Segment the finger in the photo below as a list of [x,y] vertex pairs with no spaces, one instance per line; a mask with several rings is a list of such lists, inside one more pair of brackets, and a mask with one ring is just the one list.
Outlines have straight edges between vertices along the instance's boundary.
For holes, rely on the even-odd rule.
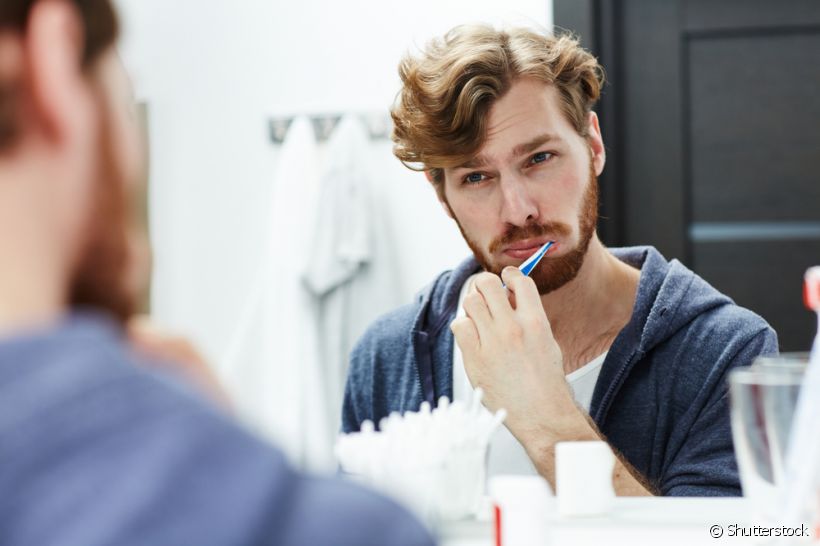
[[538,316],[545,315],[542,303],[537,288],[533,279],[524,275],[516,267],[508,266],[502,272],[501,277],[510,292],[514,295],[516,306],[516,310],[520,315],[531,316]]
[[513,309],[508,298],[508,293],[503,286],[500,278],[496,275],[489,273],[481,273],[475,280],[475,288],[483,297],[489,310],[490,315],[495,319],[511,319]]
[[467,317],[474,321],[476,329],[480,332],[487,332],[492,326],[493,320],[485,301],[482,295],[478,291],[473,290],[464,297],[463,304],[463,308]]
[[450,328],[463,355],[468,359],[475,355],[480,348],[480,335],[472,319],[465,317],[458,317],[450,324]]

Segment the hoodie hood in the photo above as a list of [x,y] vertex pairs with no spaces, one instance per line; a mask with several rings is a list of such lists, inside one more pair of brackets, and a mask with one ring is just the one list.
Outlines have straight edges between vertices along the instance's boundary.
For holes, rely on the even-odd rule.
[[732,300],[719,292],[677,260],[667,261],[654,247],[628,247],[611,249],[611,253],[622,261],[640,270],[641,274],[635,303],[630,321],[621,333],[641,353],[646,353],[667,340],[701,314],[722,305],[733,304]]

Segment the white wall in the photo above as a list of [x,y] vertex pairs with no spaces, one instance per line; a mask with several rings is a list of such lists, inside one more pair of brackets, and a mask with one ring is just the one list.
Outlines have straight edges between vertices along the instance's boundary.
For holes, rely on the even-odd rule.
[[[267,194],[278,151],[267,139],[266,117],[299,113],[386,112],[398,88],[397,62],[404,52],[457,24],[475,22],[552,26],[552,0],[419,0],[415,2],[302,0],[298,2],[250,0],[118,0],[125,30],[120,52],[134,80],[138,99],[149,102],[151,149],[151,225],[155,256],[153,311],[158,321],[192,336],[212,360],[220,360],[257,265],[266,223]],[[398,286],[407,299],[442,269],[453,266],[468,252],[454,224],[445,217],[422,175],[405,170],[391,155],[388,141],[377,146],[384,177],[385,202],[396,218],[396,244],[402,253],[405,275]]]

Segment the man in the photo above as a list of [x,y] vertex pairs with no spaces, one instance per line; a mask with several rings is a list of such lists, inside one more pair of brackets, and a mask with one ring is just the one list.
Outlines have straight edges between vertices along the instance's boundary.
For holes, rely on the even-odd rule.
[[[130,113],[127,80],[118,66],[113,48],[118,30],[109,0],[3,0],[0,10],[0,332],[0,544],[130,545],[321,544],[428,545],[431,539],[416,521],[391,502],[341,481],[305,477],[294,472],[279,453],[236,426],[156,362],[146,361],[126,344],[123,325],[133,314],[135,292],[143,266],[136,260],[139,237],[130,227],[128,201],[140,164],[139,147]],[[191,351],[178,344],[170,351],[184,355]],[[155,350],[159,344],[150,341],[139,349]]]
[[[777,352],[776,334],[759,316],[739,307],[677,261],[668,261],[652,247],[606,249],[596,236],[598,177],[605,166],[605,149],[594,108],[602,83],[602,69],[594,58],[569,37],[546,37],[524,29],[502,31],[481,27],[457,27],[415,57],[407,56],[399,66],[403,86],[393,110],[395,155],[408,166],[425,172],[447,214],[455,221],[474,255],[452,271],[441,274],[415,302],[383,317],[370,328],[353,352],[344,405],[343,431],[356,430],[364,419],[377,420],[392,411],[416,410],[423,400],[433,402],[440,396],[464,398],[472,387],[482,387],[488,409],[506,408],[508,433],[490,446],[490,472],[536,472],[554,482],[556,442],[606,439],[618,455],[614,476],[615,490],[620,495],[738,495],[740,491],[730,434],[725,373],[732,367],[750,364],[757,354]],[[547,241],[556,243],[528,279],[515,268]]]

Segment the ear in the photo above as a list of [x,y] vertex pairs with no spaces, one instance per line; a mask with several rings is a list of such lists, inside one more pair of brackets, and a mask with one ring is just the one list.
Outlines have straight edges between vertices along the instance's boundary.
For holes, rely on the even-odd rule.
[[589,144],[592,155],[593,165],[595,169],[596,175],[600,175],[604,167],[606,159],[606,153],[604,145],[597,115],[595,112],[590,112],[588,116],[588,133],[587,140]]
[[82,116],[83,94],[85,84],[82,71],[82,63],[84,26],[76,7],[66,0],[39,0],[32,5],[25,36],[26,64],[34,111],[48,140],[61,141],[70,133],[74,122]]
[[454,216],[451,210],[444,194],[444,181],[436,182],[429,170],[425,170],[424,173],[429,183],[433,186],[440,204],[448,217],[454,220]]

